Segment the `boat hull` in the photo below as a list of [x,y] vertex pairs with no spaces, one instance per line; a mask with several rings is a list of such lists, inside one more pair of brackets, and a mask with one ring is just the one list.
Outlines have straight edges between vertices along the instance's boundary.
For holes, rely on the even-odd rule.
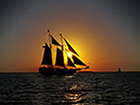
[[63,68],[65,69],[56,68],[52,68],[40,67],[39,69],[39,73],[43,75],[55,75],[53,74],[58,75],[73,75],[75,73],[77,73],[75,72],[79,69],[71,69]]

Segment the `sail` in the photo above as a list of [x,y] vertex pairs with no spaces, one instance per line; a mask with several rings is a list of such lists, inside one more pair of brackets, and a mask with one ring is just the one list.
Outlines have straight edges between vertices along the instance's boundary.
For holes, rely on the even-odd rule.
[[43,59],[41,64],[50,65],[52,65],[52,61],[51,50],[48,46],[46,42],[44,47],[45,49]]
[[63,52],[59,49],[57,47],[57,53],[56,60],[56,64],[54,65],[63,66],[64,68],[64,63]]
[[69,49],[69,50],[79,56],[77,52],[72,48],[65,38],[64,37],[65,42],[66,42]]
[[86,64],[85,64],[79,59],[75,56],[73,55],[72,57],[74,61],[75,64],[86,66]]
[[68,58],[68,62],[67,66],[71,66],[75,67],[74,63],[73,63],[69,57]]
[[52,39],[52,44],[59,45],[57,46],[61,46],[54,38],[50,35]]

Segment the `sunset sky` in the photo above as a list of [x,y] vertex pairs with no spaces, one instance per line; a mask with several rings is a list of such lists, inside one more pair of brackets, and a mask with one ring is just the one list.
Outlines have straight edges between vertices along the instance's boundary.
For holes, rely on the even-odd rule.
[[43,51],[42,46],[47,39],[46,32],[47,28],[51,30],[51,34],[61,42],[59,34],[62,33],[74,47],[81,57],[81,58],[86,64],[90,66],[90,70],[97,71],[117,71],[118,66],[124,71],[140,71],[140,0],[0,0],[0,72],[37,72],[41,62]]

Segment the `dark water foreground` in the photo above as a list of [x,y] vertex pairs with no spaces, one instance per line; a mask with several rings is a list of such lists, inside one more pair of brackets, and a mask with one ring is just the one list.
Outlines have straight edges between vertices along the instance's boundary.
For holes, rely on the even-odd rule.
[[1,73],[0,76],[0,105],[140,105],[140,73],[80,73],[76,74],[73,76],[43,76],[37,73]]

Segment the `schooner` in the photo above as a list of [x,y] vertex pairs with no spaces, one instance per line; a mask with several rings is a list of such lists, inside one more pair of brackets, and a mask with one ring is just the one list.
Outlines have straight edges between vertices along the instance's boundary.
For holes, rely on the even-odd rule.
[[[47,32],[47,33],[49,36],[49,43],[48,45],[46,41],[45,44],[45,46],[43,46],[44,50],[44,55],[42,60],[41,67],[39,67],[39,73],[43,74],[44,75],[61,74],[66,74],[71,75],[75,73],[77,71],[82,69],[86,69],[90,67],[88,66],[79,59],[80,57],[79,55],[73,48],[66,39],[66,38],[63,37],[61,33],[60,35],[62,43],[61,44],[57,41],[56,40],[50,33],[49,29]],[[52,58],[52,46],[53,48],[52,44],[56,46],[57,50],[56,51],[56,58],[55,65],[53,65]],[[78,67],[77,69],[76,65],[80,65],[85,67],[84,68],[80,68]],[[63,60],[67,59],[67,64],[63,63],[66,62]],[[64,45],[63,40],[67,46],[67,47]],[[63,56],[66,55],[66,57]],[[70,57],[69,55],[70,53]]]

